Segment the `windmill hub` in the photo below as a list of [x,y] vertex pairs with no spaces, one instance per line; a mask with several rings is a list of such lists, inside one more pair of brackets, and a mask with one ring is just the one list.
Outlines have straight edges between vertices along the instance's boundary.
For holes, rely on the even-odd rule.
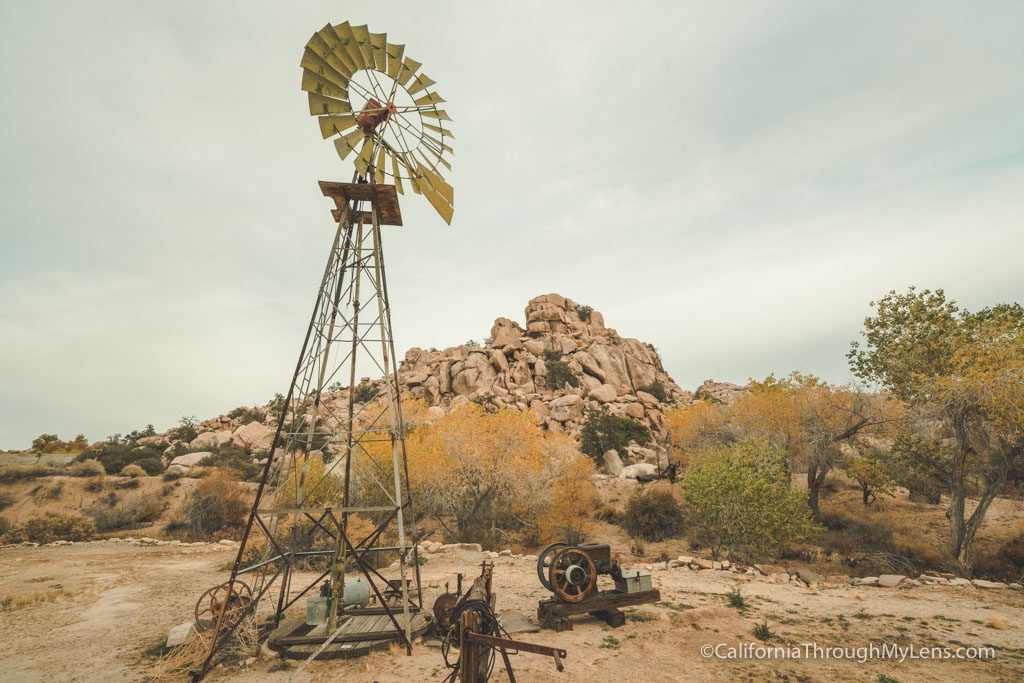
[[371,98],[366,103],[360,113],[356,118],[356,123],[362,131],[364,138],[369,138],[373,136],[378,126],[387,122],[391,115],[397,113],[397,108],[395,104],[389,101],[386,105],[383,105],[375,99]]

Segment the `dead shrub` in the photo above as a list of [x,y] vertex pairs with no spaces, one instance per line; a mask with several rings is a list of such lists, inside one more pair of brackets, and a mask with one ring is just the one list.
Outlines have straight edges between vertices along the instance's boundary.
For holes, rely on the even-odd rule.
[[617,525],[621,524],[624,518],[624,512],[610,503],[606,503],[599,509],[595,515],[597,520]]
[[118,497],[114,496],[112,502],[108,497],[105,501],[101,499],[87,507],[84,511],[95,523],[98,530],[102,532],[138,528],[159,518],[164,511],[164,504],[158,499],[147,497],[141,497],[131,501],[117,502]]
[[79,477],[89,477],[102,476],[106,474],[105,468],[99,460],[93,459],[86,459],[80,462],[75,462],[68,466],[66,471],[70,476]]
[[106,478],[102,476],[92,478],[87,482],[85,483],[84,488],[87,492],[96,493],[101,492],[106,486]]
[[57,470],[48,466],[32,464],[33,465],[14,465],[0,466],[0,483],[7,483],[24,479],[36,478],[52,476],[57,474]]
[[974,564],[975,575],[1008,582],[1018,582],[1024,579],[1024,533],[1020,533],[996,549],[976,553]]
[[96,533],[96,525],[92,520],[85,517],[65,515],[56,513],[49,513],[44,516],[30,519],[11,529],[0,537],[0,542],[7,543],[17,543],[26,542],[47,543],[59,540],[82,541],[87,540]]
[[139,465],[133,463],[125,466],[120,472],[121,476],[125,476],[133,478],[147,476],[147,472]]
[[237,530],[244,526],[249,508],[249,502],[247,492],[235,475],[223,470],[216,470],[201,479],[189,498],[185,502],[182,509],[188,535],[195,538],[205,538],[217,533]]

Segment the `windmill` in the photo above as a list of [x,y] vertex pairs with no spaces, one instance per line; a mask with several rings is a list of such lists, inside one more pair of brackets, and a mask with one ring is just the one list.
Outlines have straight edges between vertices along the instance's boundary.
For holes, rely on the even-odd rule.
[[[397,640],[411,652],[411,640],[426,629],[428,620],[423,609],[398,380],[380,226],[403,225],[397,196],[408,189],[424,197],[449,225],[453,214],[453,191],[442,175],[450,166],[452,133],[444,124],[450,120],[420,63],[406,56],[404,46],[389,43],[386,35],[347,23],[326,26],[312,35],[303,52],[301,84],[324,139],[332,138],[339,156],[356,164],[352,182],[319,182],[322,193],[335,201],[332,213],[337,226],[295,371],[277,416],[277,428],[228,581],[205,592],[196,606],[196,625],[211,632],[209,652],[197,677],[204,676],[233,632],[248,618],[274,629],[267,640],[288,657],[350,657]],[[298,619],[286,619],[286,612],[305,597],[306,604]],[[386,578],[380,566],[397,559],[397,577]],[[371,370],[381,379],[356,381],[362,370]],[[327,391],[332,386],[348,386],[341,394]]]

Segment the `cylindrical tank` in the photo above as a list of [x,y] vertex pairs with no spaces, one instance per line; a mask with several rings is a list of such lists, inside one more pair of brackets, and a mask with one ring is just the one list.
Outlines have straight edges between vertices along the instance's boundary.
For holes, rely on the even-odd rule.
[[[370,596],[370,589],[364,577],[347,578],[344,585],[343,606],[348,607],[364,607],[368,604]],[[329,604],[329,597],[313,597],[307,599],[307,606],[306,623],[310,625],[325,624],[327,620]]]

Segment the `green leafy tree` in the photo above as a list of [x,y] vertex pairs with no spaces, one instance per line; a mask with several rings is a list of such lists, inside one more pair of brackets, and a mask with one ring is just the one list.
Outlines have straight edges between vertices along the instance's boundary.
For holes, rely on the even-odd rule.
[[49,453],[57,450],[62,443],[56,434],[42,434],[31,442],[31,450],[40,453]]
[[783,454],[764,440],[746,440],[732,446],[709,452],[693,461],[684,480],[685,500],[702,533],[708,541],[715,559],[725,549],[730,555],[740,546],[750,547],[762,552],[778,553],[788,542],[801,542],[815,537],[821,530],[812,518],[805,492],[792,490],[788,486],[789,471]]
[[892,493],[896,484],[896,478],[893,466],[894,462],[888,453],[870,444],[858,444],[858,454],[850,457],[846,460],[845,469],[847,475],[857,481],[861,488],[863,505],[868,508],[880,495]]
[[[971,312],[946,299],[944,292],[910,288],[906,295],[893,291],[874,303],[875,314],[865,319],[864,345],[854,342],[848,356],[852,371],[861,378],[882,385],[907,404],[921,423],[939,423],[952,444],[948,458],[932,459],[943,464],[941,476],[951,499],[946,514],[950,524],[952,554],[964,572],[972,571],[970,547],[990,505],[1007,480],[1008,473],[1024,456],[1024,311],[1019,304],[1004,304]],[[972,472],[982,481],[978,503],[968,517],[965,506]],[[935,455],[927,449],[920,451],[926,458]]]
[[545,363],[547,372],[545,380],[545,385],[550,389],[555,390],[563,388],[567,382],[571,387],[581,387],[581,381],[578,376],[566,362],[559,360],[553,360]]
[[650,429],[630,418],[612,415],[606,406],[598,410],[587,410],[581,431],[581,451],[595,460],[599,462],[604,453],[612,449],[619,451],[623,450],[631,440],[641,444],[648,443],[651,439]]
[[669,403],[671,398],[664,384],[659,381],[655,381],[650,384],[638,387],[636,391],[642,391],[652,395],[662,403]]

